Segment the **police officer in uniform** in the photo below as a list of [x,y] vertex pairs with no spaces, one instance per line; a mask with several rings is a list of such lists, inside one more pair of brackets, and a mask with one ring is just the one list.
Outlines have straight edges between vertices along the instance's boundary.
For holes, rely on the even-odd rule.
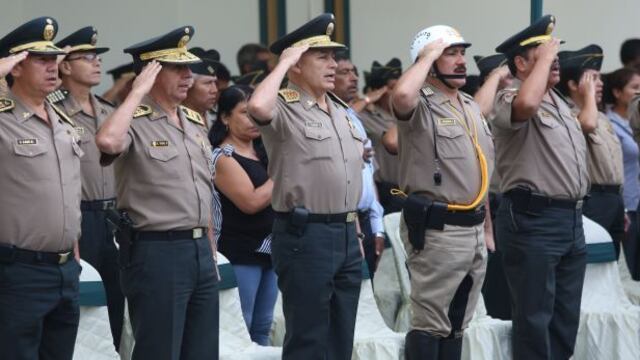
[[605,228],[612,237],[617,257],[619,256],[621,243],[625,236],[624,225],[625,221],[624,200],[622,194],[622,185],[624,180],[623,157],[621,145],[611,122],[606,115],[598,111],[598,105],[601,101],[603,84],[600,78],[600,71],[603,59],[603,50],[597,45],[591,45],[576,51],[563,51],[558,53],[561,69],[561,79],[557,88],[565,95],[573,113],[579,119],[586,141],[588,156],[587,166],[591,183],[589,194],[583,210],[585,215]]
[[[269,158],[269,173],[274,182],[272,205],[277,214],[273,229],[272,256],[280,290],[283,296],[283,308],[286,324],[283,359],[351,359],[356,313],[362,277],[362,254],[356,231],[357,206],[362,189],[362,136],[351,122],[347,112],[348,106],[330,92],[333,88],[337,64],[334,58],[334,49],[345,47],[331,39],[334,27],[333,14],[323,14],[273,43],[269,49],[280,56],[279,63],[264,81],[258,85],[248,104],[250,114],[259,127]],[[289,87],[278,91],[286,74],[289,79]]]
[[215,71],[215,62],[206,58],[201,58],[201,63],[191,64],[190,68],[193,74],[194,80],[193,86],[189,90],[187,97],[182,104],[196,111],[204,119],[208,129],[212,127],[216,119],[215,115],[212,111],[217,102],[218,96],[217,79]]
[[496,216],[496,230],[513,305],[513,354],[515,359],[569,359],[573,352],[579,320],[581,295],[586,263],[586,250],[582,220],[582,202],[589,185],[586,144],[580,124],[567,103],[553,88],[560,80],[559,66],[557,54],[560,41],[551,36],[556,19],[548,14],[501,44],[495,51],[507,55],[509,68],[516,78],[512,86],[498,93],[492,121],[496,146],[497,168],[502,180],[500,189],[504,196]]
[[0,184],[3,193],[0,199],[0,273],[0,347],[3,359],[72,359],[79,319],[79,257],[74,257],[74,249],[80,236],[81,223],[80,204],[81,192],[80,159],[83,153],[72,121],[59,109],[45,101],[47,94],[55,90],[58,78],[56,57],[65,53],[52,42],[58,30],[57,22],[51,17],[41,17],[23,24],[0,40],[0,57],[9,56],[11,61],[5,63],[5,73],[14,64],[8,76],[10,91],[0,101]]
[[493,248],[491,236],[485,236],[485,218],[489,218],[486,206],[488,185],[493,166],[493,145],[490,131],[478,106],[471,96],[457,90],[465,84],[466,73],[465,50],[470,46],[454,28],[442,24],[421,30],[414,38],[411,48],[413,64],[400,78],[392,94],[392,110],[398,121],[400,169],[400,187],[406,195],[400,231],[408,256],[407,263],[411,277],[412,320],[405,347],[407,359],[461,359],[463,332],[473,315],[484,278],[487,258],[487,245]]
[[212,186],[211,152],[204,121],[196,111],[180,106],[193,82],[189,65],[201,60],[187,51],[186,45],[195,32],[192,26],[186,26],[125,49],[134,59],[134,67],[138,75],[126,100],[103,124],[96,137],[98,148],[105,154],[101,160],[106,164],[114,160],[118,206],[122,213],[118,238],[120,246],[121,286],[128,302],[135,342],[132,359],[199,359],[218,358],[218,310],[217,271],[212,251],[215,244],[207,237],[211,216]]
[[67,55],[59,66],[59,72],[63,87],[48,96],[49,101],[57,106],[74,121],[84,154],[81,163],[82,185],[82,236],[79,243],[82,258],[93,266],[100,274],[105,290],[112,336],[116,352],[119,346],[124,314],[124,297],[120,288],[117,260],[117,250],[113,237],[113,230],[106,218],[106,211],[115,208],[115,181],[112,166],[102,167],[100,163],[100,152],[95,144],[95,134],[104,121],[114,110],[111,103],[91,93],[91,88],[100,84],[101,71],[99,54],[106,52],[108,48],[96,47],[97,31],[93,26],[87,26],[71,34],[56,44],[60,49],[68,46]]

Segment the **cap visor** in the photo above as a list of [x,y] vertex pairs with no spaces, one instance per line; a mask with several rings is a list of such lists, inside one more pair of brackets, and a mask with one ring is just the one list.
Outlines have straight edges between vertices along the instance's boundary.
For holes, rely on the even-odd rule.
[[319,49],[326,48],[341,48],[346,49],[347,47],[346,45],[335,42],[332,41],[332,42],[327,43],[310,45],[309,48]]
[[200,58],[189,52],[184,52],[186,53],[172,54],[163,56],[153,59],[148,60],[155,60],[159,62],[173,64],[193,64],[203,62]]
[[45,45],[47,46],[36,47],[25,49],[29,54],[40,55],[61,55],[66,54],[65,51],[55,46],[51,45]]

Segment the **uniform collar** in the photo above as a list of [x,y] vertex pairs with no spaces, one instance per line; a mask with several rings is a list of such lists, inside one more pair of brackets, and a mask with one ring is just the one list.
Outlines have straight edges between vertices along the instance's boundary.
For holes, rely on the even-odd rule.
[[152,97],[147,95],[143,99],[142,104],[146,105],[150,107],[152,111],[148,116],[149,119],[153,121],[163,118],[168,118],[168,117],[166,113],[157,103]]
[[[450,102],[450,99],[439,89],[431,84],[428,84],[424,87],[431,90],[433,94],[429,96],[429,100],[439,105],[441,105],[447,102]],[[458,97],[463,103],[467,105],[470,103],[470,99],[462,95],[458,89]]]
[[[290,82],[288,86],[288,88],[296,91],[300,94],[300,100],[299,100],[305,110],[309,111],[313,106],[317,104],[317,103],[316,99],[303,90],[302,88]],[[327,97],[327,103],[331,102]],[[325,97],[328,95],[324,95]]]
[[34,112],[29,108],[23,104],[19,98],[10,90],[6,95],[6,97],[13,101],[15,105],[13,112],[17,120],[21,123],[25,122],[33,116],[35,116]]

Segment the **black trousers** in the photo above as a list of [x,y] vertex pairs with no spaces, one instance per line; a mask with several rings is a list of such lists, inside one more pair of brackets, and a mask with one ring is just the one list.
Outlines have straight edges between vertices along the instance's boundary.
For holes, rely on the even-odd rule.
[[[487,312],[490,316],[504,320],[511,320],[511,299],[502,261],[502,253],[496,243],[496,250],[493,253],[489,253],[485,278],[482,289],[484,299]],[[496,193],[489,193],[491,215],[493,223],[494,238],[495,242],[499,243],[496,227],[495,218],[503,195]]]
[[596,192],[592,191],[585,204],[583,211],[586,216],[606,229],[612,238],[617,258],[619,257],[621,244],[625,237],[624,226],[624,200],[621,194],[602,192]]
[[218,283],[210,241],[205,237],[199,239],[134,241],[131,250],[131,258],[128,264],[124,264],[121,274],[122,289],[128,300],[130,317],[135,341],[132,360],[185,360],[218,359],[219,313]]
[[79,276],[81,268],[77,260],[73,259],[62,265],[30,264],[18,262],[0,262],[0,357],[4,360],[72,360],[79,321]]
[[501,203],[496,218],[499,246],[503,254],[503,262],[513,305],[512,313],[513,323],[513,359],[569,359],[573,353],[579,321],[581,297],[586,265],[586,248],[582,220],[582,211],[552,208],[545,208],[536,215],[515,211],[511,199],[504,197]]
[[120,287],[118,257],[118,251],[114,243],[113,234],[113,229],[106,220],[105,213],[103,210],[82,210],[82,236],[79,242],[80,252],[81,258],[93,266],[101,276],[106,295],[107,307],[112,337],[116,351],[119,349],[124,317],[124,297]]
[[630,226],[622,246],[624,250],[625,259],[632,278],[634,281],[640,281],[640,216],[640,212],[636,211],[629,211],[628,215],[630,219]]
[[367,265],[369,272],[370,278],[373,280],[377,258],[375,251],[375,240],[374,235],[372,231],[370,220],[370,216],[368,211],[360,212],[359,210],[358,215],[361,232],[364,234],[363,244],[363,248],[365,256],[364,259]]
[[351,360],[358,301],[362,279],[362,259],[356,234],[355,223],[344,224],[336,223],[310,223],[305,226],[304,233],[299,236],[287,232],[287,219],[276,219],[273,228],[272,257],[275,270],[278,276],[278,285],[282,293],[286,331],[283,349],[283,360],[327,360]]

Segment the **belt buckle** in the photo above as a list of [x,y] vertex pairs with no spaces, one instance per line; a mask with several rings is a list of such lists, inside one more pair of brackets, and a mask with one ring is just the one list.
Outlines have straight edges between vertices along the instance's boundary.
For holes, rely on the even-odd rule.
[[348,212],[346,218],[346,222],[349,223],[354,222],[356,220],[357,216],[357,212]]
[[68,260],[71,253],[71,251],[64,253],[59,253],[58,256],[58,264],[60,265],[65,264]]
[[578,210],[582,209],[584,202],[584,200],[578,200],[576,203],[575,209]]
[[198,239],[202,237],[204,232],[202,228],[194,228],[192,231],[192,238],[194,239]]
[[115,201],[113,200],[107,200],[102,202],[102,210],[107,210],[111,209],[115,207]]

